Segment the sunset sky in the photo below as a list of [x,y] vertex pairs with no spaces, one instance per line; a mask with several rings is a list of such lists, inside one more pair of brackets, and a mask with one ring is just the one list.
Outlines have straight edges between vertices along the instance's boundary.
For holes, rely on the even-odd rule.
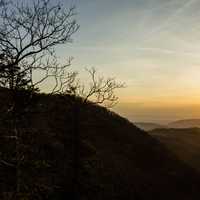
[[[148,121],[161,122],[165,123],[172,120],[184,118],[200,118],[200,0],[96,0],[72,0],[72,3],[76,4],[77,10],[77,20],[80,25],[80,29],[73,37],[74,43],[59,50],[60,57],[65,57],[70,55],[74,57],[73,68],[81,71],[85,67],[95,67],[106,76],[113,76],[120,81],[126,82],[127,87],[121,90],[117,93],[120,98],[120,104],[114,109],[118,112],[134,121]],[[65,5],[69,5],[69,1],[63,1]]]

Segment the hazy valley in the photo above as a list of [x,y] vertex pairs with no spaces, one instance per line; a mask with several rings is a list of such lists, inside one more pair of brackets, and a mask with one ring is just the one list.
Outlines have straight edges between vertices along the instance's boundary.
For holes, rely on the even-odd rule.
[[167,149],[177,155],[180,160],[182,160],[189,165],[194,168],[198,170],[200,170],[200,163],[199,159],[200,155],[200,120],[198,119],[186,119],[184,120],[180,120],[172,122],[166,125],[155,124],[151,123],[136,123],[136,125],[142,129],[146,130],[152,136],[157,139],[163,144],[167,147]]

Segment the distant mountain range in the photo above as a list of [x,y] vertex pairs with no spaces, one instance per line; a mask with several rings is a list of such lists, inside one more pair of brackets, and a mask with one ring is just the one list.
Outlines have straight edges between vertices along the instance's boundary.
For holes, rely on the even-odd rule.
[[193,128],[197,127],[195,128],[200,128],[200,119],[187,119],[183,120],[180,120],[172,122],[167,125],[169,128]]
[[150,131],[155,129],[166,128],[164,127],[166,126],[155,123],[141,122],[138,122],[134,123],[137,127],[146,131]]
[[142,129],[146,131],[150,131],[155,129],[166,128],[200,128],[200,119],[185,119],[183,120],[178,120],[165,125],[155,123],[143,122],[136,122],[135,125],[141,129]]

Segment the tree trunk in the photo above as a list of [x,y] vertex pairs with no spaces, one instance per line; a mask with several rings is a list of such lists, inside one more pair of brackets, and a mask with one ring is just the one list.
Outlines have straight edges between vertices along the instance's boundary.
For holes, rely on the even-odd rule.
[[73,195],[75,200],[79,200],[80,192],[79,174],[80,162],[80,110],[81,108],[79,104],[75,102],[73,106],[73,142],[73,166],[72,164],[73,170],[73,190]]
[[15,90],[11,90],[12,94],[13,102],[12,101],[13,106],[12,115],[12,128],[14,135],[16,139],[16,197],[17,199],[20,198],[22,186],[22,179],[21,162],[22,154],[20,147],[22,145],[21,134],[20,126],[22,126],[22,116],[23,112],[22,111],[23,109],[19,104],[20,101],[24,101],[24,99],[20,99],[20,97]]

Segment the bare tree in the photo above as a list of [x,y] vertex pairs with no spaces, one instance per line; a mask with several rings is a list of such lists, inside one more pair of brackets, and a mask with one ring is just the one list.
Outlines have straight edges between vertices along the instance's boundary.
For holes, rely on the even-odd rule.
[[[11,1],[1,0],[0,3],[0,87],[8,88],[11,92],[12,100],[11,104],[8,110],[8,116],[11,116],[10,120],[12,136],[9,137],[16,140],[16,158],[17,184],[16,195],[21,194],[21,171],[20,167],[23,156],[23,152],[20,151],[20,145],[22,145],[21,134],[21,129],[24,113],[27,107],[27,101],[31,101],[31,96],[33,91],[48,79],[54,83],[52,91],[58,91],[60,86],[59,80],[61,80],[65,75],[65,79],[69,81],[73,78],[73,73],[68,72],[68,69],[71,64],[72,59],[71,57],[67,59],[66,63],[62,64],[59,63],[56,54],[56,46],[72,42],[72,35],[78,30],[79,26],[74,18],[75,12],[75,7],[70,7],[69,9],[65,9],[61,4],[48,0],[35,0],[31,1],[27,0],[19,0]],[[17,91],[24,89],[31,92],[29,96]],[[13,164],[0,159],[0,162],[8,166]]]
[[[18,96],[17,90],[22,89],[33,91],[48,79],[54,83],[52,90],[52,94],[58,93],[67,94],[76,99],[72,103],[74,122],[74,160],[73,164],[75,175],[74,174],[75,189],[74,194],[77,194],[78,167],[79,163],[80,123],[81,125],[80,113],[82,108],[90,104],[103,104],[107,107],[114,106],[118,99],[113,92],[117,89],[124,87],[124,84],[118,83],[112,78],[97,77],[95,69],[87,70],[91,79],[89,85],[82,84],[78,79],[78,73],[68,71],[72,60],[71,56],[64,64],[59,64],[56,54],[56,46],[72,42],[72,35],[78,30],[79,26],[74,18],[75,12],[75,7],[70,7],[67,11],[61,4],[48,0],[27,0],[7,1],[1,0],[0,3],[0,87],[8,88],[12,91],[13,99],[13,103],[8,111],[12,113],[12,131],[15,135],[10,137],[16,139],[17,181],[18,181],[16,195],[19,195],[21,191],[21,172],[20,167],[23,154],[20,152],[21,136],[20,126],[22,113],[25,109],[24,103],[28,99]],[[10,165],[8,161],[1,160],[5,165]],[[77,102],[76,96],[81,97]]]
[[97,70],[95,68],[87,69],[88,68],[85,69],[89,76],[87,80],[90,82],[83,84],[78,77],[78,72],[68,73],[71,74],[66,77],[67,76],[61,76],[55,77],[60,84],[59,89],[54,91],[54,93],[58,93],[67,94],[72,95],[70,96],[80,97],[81,103],[82,104],[102,104],[106,107],[108,108],[112,107],[118,102],[118,98],[115,94],[115,90],[125,87],[125,83],[118,82],[113,78],[106,78],[102,76],[98,76],[97,74]]
[[[61,4],[54,3],[49,0],[41,0],[27,1],[17,0],[16,2],[8,1],[10,2],[1,1],[0,8],[0,86],[6,87],[12,89],[24,86],[27,87],[34,87],[50,77],[54,77],[57,74],[63,74],[71,63],[71,57],[66,63],[62,65],[57,62],[55,51],[55,47],[61,44],[64,44],[72,42],[72,35],[78,30],[79,26],[74,18],[75,12],[75,7],[70,7],[68,10],[63,8]],[[35,73],[40,74],[40,78],[35,77]]]
[[81,130],[84,126],[82,121],[81,116],[82,111],[86,109],[87,107],[92,105],[101,104],[108,108],[112,107],[118,102],[118,98],[115,94],[115,90],[125,87],[125,83],[120,83],[115,80],[115,78],[105,78],[102,76],[98,76],[95,68],[86,69],[89,76],[88,80],[90,80],[89,83],[83,84],[78,77],[78,73],[74,73],[72,81],[68,81],[68,79],[63,78],[59,77],[60,79],[60,85],[62,93],[67,94],[71,96],[71,104],[73,116],[73,172],[74,170],[73,179],[73,189],[74,199],[80,199],[79,195],[80,187],[79,179],[80,173],[79,174],[80,164],[80,146],[82,134],[81,136]]

